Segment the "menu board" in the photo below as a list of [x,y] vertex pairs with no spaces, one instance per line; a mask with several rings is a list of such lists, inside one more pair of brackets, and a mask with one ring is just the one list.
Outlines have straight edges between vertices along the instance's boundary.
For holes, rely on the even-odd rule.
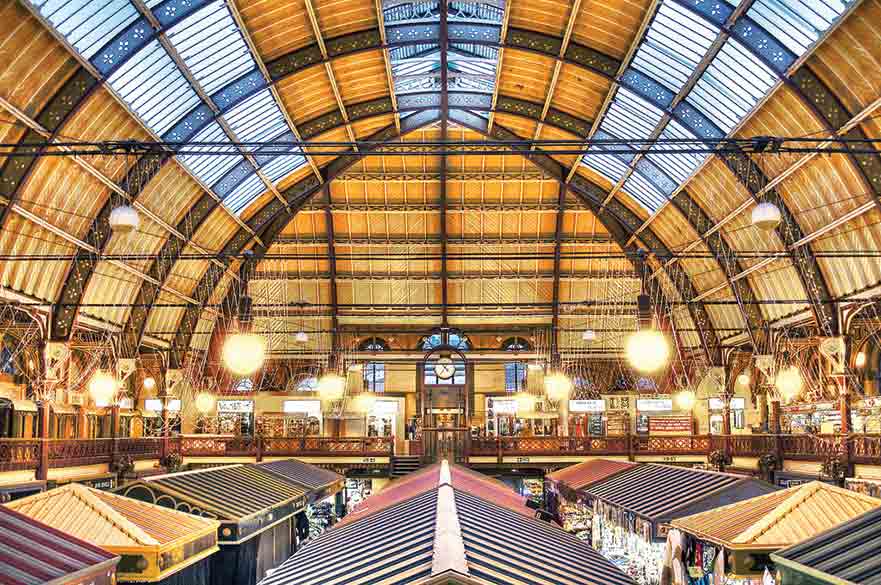
[[622,436],[627,434],[628,430],[628,417],[625,415],[608,415],[606,423],[606,433],[610,436]]
[[653,416],[649,418],[649,434],[661,433],[668,434],[691,434],[693,423],[691,416],[667,416],[661,417]]

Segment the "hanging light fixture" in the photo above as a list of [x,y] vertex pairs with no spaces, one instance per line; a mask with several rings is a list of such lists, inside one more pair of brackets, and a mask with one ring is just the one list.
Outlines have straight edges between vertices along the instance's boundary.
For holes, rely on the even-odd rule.
[[535,362],[529,362],[527,365],[528,370],[531,371],[540,371],[544,369],[544,367],[542,363],[538,361],[533,361]]
[[304,331],[300,330],[295,334],[294,341],[299,344],[304,344],[308,342],[309,338],[308,334]]
[[559,401],[566,400],[570,395],[572,388],[572,382],[568,376],[561,372],[556,372],[544,378],[544,382],[545,392],[548,398],[553,401]]
[[353,400],[353,405],[356,412],[368,414],[372,411],[376,403],[376,395],[371,392],[360,392]]
[[767,231],[773,230],[781,223],[782,217],[780,209],[773,203],[765,201],[759,203],[752,209],[751,216],[752,224],[760,229]]
[[359,363],[354,363],[348,364],[347,371],[352,372],[362,372],[363,370],[363,364]]
[[803,387],[803,379],[800,371],[798,367],[794,365],[790,365],[781,369],[776,376],[775,381],[775,386],[783,399],[787,402],[789,402],[799,395]]
[[247,251],[245,256],[240,286],[242,291],[238,308],[237,331],[227,336],[222,349],[222,359],[227,368],[233,373],[240,376],[247,376],[259,370],[265,360],[266,342],[262,336],[251,332],[252,298],[247,294],[250,275],[253,264],[253,252]]
[[202,391],[196,396],[195,403],[196,408],[202,415],[207,414],[213,411],[216,403],[215,397],[211,393]]
[[856,354],[854,363],[855,367],[859,368],[863,368],[866,363],[866,355],[864,351],[860,351]]
[[653,328],[653,315],[650,296],[642,292],[637,298],[637,317],[639,330],[629,336],[625,342],[625,354],[630,365],[636,370],[641,373],[647,374],[656,372],[663,368],[668,362],[670,354],[670,348],[666,338],[661,332]]
[[114,233],[124,235],[128,235],[138,230],[140,223],[139,215],[136,209],[129,205],[125,204],[113,208],[109,217],[109,224]]
[[149,390],[150,390],[154,389],[156,385],[156,380],[152,377],[146,377],[143,381],[143,385],[144,389]]
[[751,379],[749,373],[743,372],[738,375],[737,379],[737,383],[741,386],[749,386]]
[[318,391],[319,397],[323,400],[331,401],[340,400],[344,394],[346,386],[346,379],[335,373],[328,373],[321,377],[318,382]]
[[696,396],[695,391],[688,389],[679,392],[675,398],[676,403],[680,410],[692,410],[696,402]]
[[596,334],[594,330],[590,329],[587,329],[582,332],[582,340],[587,342],[594,341],[596,338]]
[[97,370],[90,380],[88,387],[89,392],[93,400],[96,404],[107,405],[111,404],[118,389],[118,383],[114,376],[104,370]]

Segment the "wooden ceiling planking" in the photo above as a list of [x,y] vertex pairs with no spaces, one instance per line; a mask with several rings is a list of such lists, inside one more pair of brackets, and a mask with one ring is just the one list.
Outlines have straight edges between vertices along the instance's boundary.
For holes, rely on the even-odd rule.
[[[568,132],[564,131],[557,127],[548,124],[544,124],[538,138],[542,140],[572,140],[584,137]],[[561,164],[565,169],[569,169],[577,163],[582,156],[579,154],[556,154],[551,157]]]
[[383,55],[380,50],[360,52],[356,54],[335,59],[333,63],[333,70],[340,94],[344,103],[348,106],[388,96],[389,94]]
[[[0,0],[0,22],[5,23],[0,29],[0,54],[3,67],[0,71],[0,86],[3,90],[0,96],[30,117],[34,119],[42,108],[70,77],[78,67],[77,62],[38,20],[17,0]],[[4,119],[7,114],[3,112]]]
[[[860,250],[881,250],[881,211],[873,209],[868,212],[831,231],[813,242],[812,245],[817,252],[834,252],[851,249]],[[821,257],[817,260],[827,278],[832,293],[837,296],[847,295],[875,285],[881,281],[881,262],[876,258],[825,258]]]
[[562,36],[567,22],[570,2],[562,0],[511,0],[509,27],[514,28],[520,28],[530,30],[536,30],[557,37]]
[[298,127],[325,114],[338,111],[338,109],[331,85],[324,67],[317,65],[305,69],[283,79],[277,85],[279,95],[286,110]]
[[177,225],[191,207],[203,193],[202,187],[178,164],[165,164],[151,181],[147,183],[138,197],[138,202],[169,225]]
[[[347,142],[350,140],[345,127],[339,127],[321,134],[311,140],[318,142]],[[328,148],[320,146],[306,148],[307,152],[311,153],[316,164],[320,168],[338,157],[330,154],[315,154],[316,152],[334,150],[335,147]]]
[[[41,261],[35,262],[26,262],[16,261],[0,262],[0,285],[7,288],[51,302],[54,302],[65,276],[69,265],[68,261]],[[0,230],[0,253],[23,256],[38,255],[68,255],[76,252],[75,246],[52,233],[16,214],[10,214],[4,229]]]
[[696,240],[698,240],[703,235],[696,232],[694,228],[673,205],[666,205],[659,213],[659,215],[651,225],[657,235],[664,241],[671,251],[679,250]]
[[611,88],[611,81],[606,78],[587,69],[570,64],[563,64],[561,70],[551,106],[574,116],[587,120],[593,120],[597,118],[605,98]]
[[303,0],[233,0],[258,51],[266,62],[315,42],[313,32]]
[[222,249],[227,240],[233,236],[239,227],[237,223],[223,210],[218,206],[206,219],[198,230],[193,235],[192,239],[194,243],[208,250],[218,250]]
[[375,29],[378,25],[377,16],[375,10],[374,3],[369,1],[353,2],[349,0],[312,0],[322,34],[325,40],[368,29]]
[[551,57],[509,47],[505,52],[505,57],[499,81],[499,94],[515,96],[537,103],[543,103],[549,90],[554,67],[555,60]]
[[359,120],[353,121],[351,125],[355,134],[358,139],[365,139],[372,135],[376,132],[394,123],[394,116],[391,114],[383,115],[373,116]]
[[582,3],[580,13],[575,23],[572,36],[575,42],[590,47],[619,59],[623,59],[633,43],[648,9],[652,4],[652,0],[597,0]]
[[[119,325],[123,324],[128,317],[131,308],[124,306],[112,306],[116,304],[123,305],[134,302],[141,282],[138,278],[122,269],[105,261],[100,261],[97,266],[84,292],[82,299],[83,306],[79,309],[81,313],[108,323]],[[177,303],[182,302],[178,297],[170,296],[171,300],[167,302]],[[102,304],[107,306],[88,306]]]

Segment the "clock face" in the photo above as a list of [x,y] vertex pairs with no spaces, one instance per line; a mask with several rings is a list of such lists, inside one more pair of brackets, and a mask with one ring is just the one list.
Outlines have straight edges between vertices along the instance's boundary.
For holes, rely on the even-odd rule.
[[434,368],[434,372],[438,378],[446,380],[453,377],[456,369],[452,359],[448,358],[439,358]]

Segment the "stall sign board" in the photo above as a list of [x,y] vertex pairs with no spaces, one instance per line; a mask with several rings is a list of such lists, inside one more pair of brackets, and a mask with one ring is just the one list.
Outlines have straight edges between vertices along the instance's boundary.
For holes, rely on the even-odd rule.
[[375,416],[394,414],[398,413],[398,404],[397,400],[377,400],[374,404],[371,410],[371,414]]
[[649,433],[691,433],[693,424],[691,416],[676,416],[654,417],[649,417]]
[[[741,397],[733,397],[730,402],[730,410],[745,410],[745,398]],[[724,403],[722,399],[718,398],[711,398],[709,400],[709,406],[710,410],[724,410]]]
[[641,398],[637,400],[637,410],[642,412],[651,411],[659,412],[660,411],[673,411],[673,400],[670,398],[658,399],[660,398]]
[[285,400],[283,404],[283,409],[284,413],[289,414],[297,413],[320,418],[321,414],[321,402],[318,400]]
[[254,403],[250,400],[217,400],[217,411],[220,412],[243,413],[249,413],[253,412]]
[[509,399],[487,398],[487,410],[493,410],[497,414],[508,414],[512,415],[517,413],[517,401],[514,399]]
[[605,400],[569,400],[569,412],[605,412]]
[[[144,405],[144,409],[150,411],[159,413],[163,411],[162,399],[146,399]],[[170,399],[168,402],[168,412],[179,412],[181,409],[181,399]]]

